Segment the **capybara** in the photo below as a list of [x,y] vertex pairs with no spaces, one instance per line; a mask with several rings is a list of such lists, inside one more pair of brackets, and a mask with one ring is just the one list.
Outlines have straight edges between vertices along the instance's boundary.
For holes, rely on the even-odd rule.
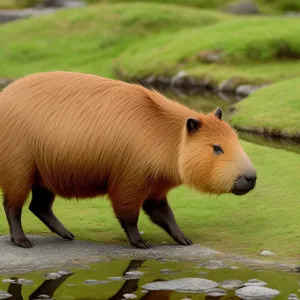
[[204,193],[217,194],[232,193],[238,195],[246,194],[256,186],[256,171],[240,143],[236,131],[222,119],[222,110],[218,106],[215,111],[206,114],[198,112],[167,98],[153,89],[148,89],[138,84],[125,82],[88,74],[60,71],[54,71],[29,75],[15,81],[5,88],[0,94],[0,184],[4,197],[4,207],[10,229],[11,239],[16,245],[27,248],[34,244],[26,237],[22,228],[21,218],[22,208],[31,191],[32,196],[29,208],[51,231],[66,239],[72,240],[75,236],[65,228],[52,211],[55,195],[65,198],[90,198],[106,194],[111,201],[114,212],[132,246],[139,248],[150,248],[149,244],[142,239],[137,226],[141,207],[152,221],[166,231],[178,244],[189,245],[193,242],[186,237],[179,227],[167,200],[167,193],[172,189],[182,184]]

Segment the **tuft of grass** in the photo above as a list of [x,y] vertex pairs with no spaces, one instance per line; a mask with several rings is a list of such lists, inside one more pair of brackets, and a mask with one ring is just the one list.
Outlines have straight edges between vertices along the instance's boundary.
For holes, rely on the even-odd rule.
[[[231,253],[258,256],[261,250],[266,249],[276,252],[276,258],[295,258],[299,253],[299,247],[300,233],[298,229],[298,223],[300,206],[299,197],[299,182],[300,178],[299,155],[291,152],[256,145],[242,141],[242,145],[257,169],[258,179],[255,190],[244,196],[225,195],[219,196],[206,196],[182,186],[172,191],[169,195],[169,201],[178,222],[184,232],[196,243]],[[114,215],[108,200],[97,198],[92,200],[66,201],[58,198],[54,205],[54,211],[67,228],[76,235],[76,239],[89,240],[102,243],[121,244],[128,244],[126,237]],[[143,237],[153,244],[158,244],[164,241],[175,244],[165,232],[150,222],[142,211],[139,222],[139,230],[145,232]],[[23,220],[24,228],[27,233],[40,234],[50,234],[49,230],[25,207],[23,211]],[[0,223],[0,235],[8,234],[8,224],[4,221]],[[5,220],[4,212],[0,209],[0,219]]]
[[243,101],[240,102],[235,105],[236,111],[231,118],[231,123],[236,126],[252,129],[258,129],[265,128],[274,131],[281,131],[290,134],[300,133],[300,107],[299,94],[297,93],[297,89],[300,85],[300,77],[282,81],[263,88],[256,91]]
[[[218,73],[223,73],[230,68],[237,69],[247,77],[253,77],[253,69],[257,78],[266,81],[274,80],[273,74],[278,78],[278,72],[273,72],[272,63],[277,65],[288,77],[290,68],[295,73],[295,67],[291,62],[300,57],[300,42],[297,37],[300,33],[300,19],[276,17],[250,17],[245,19],[237,18],[227,20],[209,27],[186,29],[178,31],[175,38],[167,33],[150,36],[142,41],[138,41],[121,53],[117,60],[117,67],[129,77],[145,76],[151,74],[172,74],[182,69],[193,70],[193,74],[197,76],[197,70],[200,76],[205,73],[212,77],[217,76],[213,69],[218,69]],[[221,58],[217,63],[206,64],[198,58],[198,54],[204,51],[221,51]],[[260,75],[260,67],[263,62],[264,75]],[[279,25],[284,21],[284,26]],[[252,67],[247,70],[251,63]]]
[[0,51],[1,77],[14,78],[41,71],[64,69],[98,74],[113,77],[114,73],[113,65],[116,57],[138,39],[143,40],[149,35],[161,32],[168,32],[172,37],[177,30],[184,28],[209,26],[227,18],[220,13],[195,10],[191,8],[180,8],[168,5],[145,3],[125,3],[112,5],[105,4],[76,9],[62,10],[50,15],[41,16],[6,24],[0,27]]

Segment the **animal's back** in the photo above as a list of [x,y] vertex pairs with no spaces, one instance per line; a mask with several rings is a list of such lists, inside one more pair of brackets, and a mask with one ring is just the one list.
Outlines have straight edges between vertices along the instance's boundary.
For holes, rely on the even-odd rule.
[[7,175],[1,170],[6,170],[13,175],[14,171],[13,164],[16,170],[24,169],[24,173],[35,170],[35,180],[39,180],[55,193],[64,196],[93,196],[97,194],[107,192],[108,186],[115,186],[121,180],[134,181],[139,174],[153,167],[153,163],[158,164],[164,159],[158,150],[166,138],[160,125],[162,118],[166,117],[159,107],[147,95],[144,88],[119,81],[86,74],[63,72],[49,72],[28,76],[12,84],[2,92],[0,104],[0,125],[3,129],[0,135],[0,144],[5,146],[0,149],[0,154],[6,163],[0,165],[0,184]]

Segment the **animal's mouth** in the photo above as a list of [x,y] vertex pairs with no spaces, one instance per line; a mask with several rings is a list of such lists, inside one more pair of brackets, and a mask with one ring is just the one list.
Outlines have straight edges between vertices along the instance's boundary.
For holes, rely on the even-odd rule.
[[244,195],[246,194],[255,188],[256,184],[256,174],[255,176],[243,175],[244,176],[239,176],[235,182],[231,192],[236,195]]
[[253,189],[253,188],[246,190],[241,190],[234,187],[231,192],[235,195],[244,195],[246,194]]

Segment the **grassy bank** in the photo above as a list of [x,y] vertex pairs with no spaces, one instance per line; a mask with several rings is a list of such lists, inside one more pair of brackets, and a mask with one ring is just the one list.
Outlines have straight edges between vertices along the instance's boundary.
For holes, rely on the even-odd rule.
[[[182,69],[196,78],[208,78],[216,84],[232,77],[240,77],[240,83],[256,83],[271,82],[300,75],[299,67],[300,47],[298,36],[300,32],[300,19],[276,17],[250,17],[248,18],[233,18],[208,27],[183,29],[177,33],[176,38],[168,34],[152,35],[142,41],[138,41],[121,53],[117,61],[118,68],[128,77],[142,77],[151,74],[159,74],[172,75]],[[221,53],[220,58],[217,62],[207,64],[202,57],[207,57],[206,53],[217,53]],[[142,63],[148,61],[147,66]],[[284,22],[284,26],[279,25]]]
[[34,72],[57,69],[65,69],[99,74],[111,77],[115,76],[114,63],[116,57],[138,40],[142,40],[150,35],[165,32],[172,36],[180,29],[191,27],[200,27],[208,26],[227,19],[227,16],[211,11],[200,11],[190,8],[180,8],[169,5],[159,5],[148,3],[133,3],[131,4],[101,5],[62,11],[49,15],[6,24],[0,27],[0,39],[1,77],[15,78]]
[[[299,245],[300,233],[298,229],[298,216],[300,208],[298,183],[300,178],[299,155],[281,150],[272,149],[243,142],[243,145],[256,166],[258,173],[258,182],[257,187],[251,194],[241,197],[230,195],[215,197],[207,197],[183,187],[178,188],[169,194],[169,200],[179,223],[186,234],[192,238],[195,243],[234,253],[239,253],[256,256],[262,249],[268,249],[276,253],[277,257],[285,258],[299,256]],[[97,199],[89,201],[66,201],[57,199],[54,206],[54,211],[67,227],[75,234],[77,239],[88,239],[99,242],[121,244],[127,244],[126,238],[113,214],[109,202],[104,199]],[[143,236],[151,243],[173,242],[163,231],[149,221],[143,212],[140,218],[139,229],[145,232]],[[45,234],[49,233],[48,229],[25,207],[23,220],[24,228],[28,233]],[[0,224],[0,234],[8,234],[7,224],[3,220]],[[0,210],[0,219],[4,220],[3,210]]]
[[297,92],[297,88],[300,84],[300,78],[296,78],[294,79],[282,81],[259,90],[252,94],[245,100],[235,105],[236,110],[231,119],[231,123],[236,126],[249,129],[258,130],[265,128],[274,132],[281,132],[290,135],[300,134],[300,105],[299,96]]

